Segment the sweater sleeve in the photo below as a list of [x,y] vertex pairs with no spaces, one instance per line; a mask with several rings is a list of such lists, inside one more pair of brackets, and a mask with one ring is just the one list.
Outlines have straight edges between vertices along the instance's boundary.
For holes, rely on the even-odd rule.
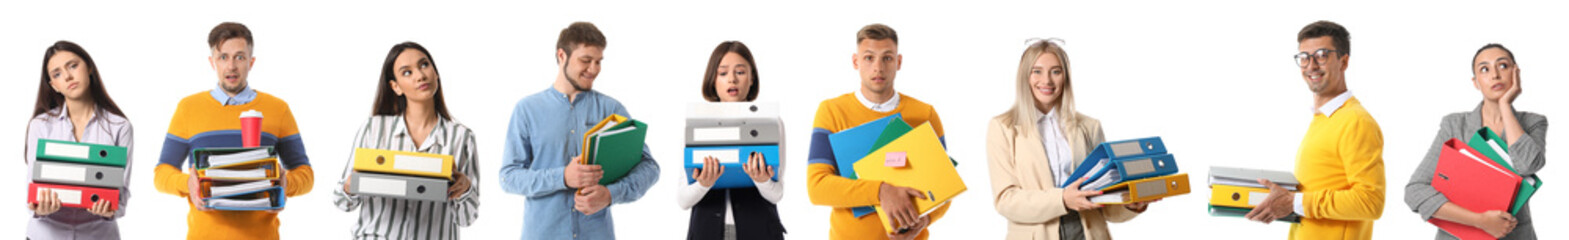
[[1304,192],[1303,203],[1304,217],[1318,219],[1351,220],[1371,221],[1381,217],[1384,203],[1385,185],[1384,166],[1382,156],[1383,141],[1379,127],[1370,117],[1357,121],[1343,129],[1337,148],[1344,169],[1338,169],[1345,172],[1351,187],[1343,190],[1333,189],[1326,189]]

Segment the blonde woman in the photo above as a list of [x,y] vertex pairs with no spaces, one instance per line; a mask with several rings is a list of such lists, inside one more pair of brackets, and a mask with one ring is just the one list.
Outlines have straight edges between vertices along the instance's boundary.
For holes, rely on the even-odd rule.
[[[990,121],[987,142],[988,161],[995,207],[1000,214],[1009,221],[1007,239],[1110,239],[1106,222],[1125,222],[1147,209],[1148,202],[1125,205],[1103,206],[1089,202],[1088,198],[1100,194],[1099,191],[1077,190],[1083,179],[1065,179],[1095,145],[1105,141],[1103,130],[1097,120],[1077,112],[1074,106],[1068,56],[1062,48],[1058,39],[1033,41],[1021,57],[1017,75],[1017,97],[1013,108]],[[1058,188],[1064,183],[1072,183],[1066,188]]]

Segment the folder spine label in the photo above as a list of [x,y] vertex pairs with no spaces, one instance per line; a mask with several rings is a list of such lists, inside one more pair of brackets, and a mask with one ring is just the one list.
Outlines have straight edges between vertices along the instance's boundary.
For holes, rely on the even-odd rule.
[[70,181],[77,182],[83,182],[87,181],[86,176],[87,168],[64,165],[44,164],[39,166],[38,178],[49,179]]
[[47,156],[71,158],[88,159],[91,157],[90,151],[90,147],[85,145],[70,144],[55,142],[45,142],[43,154]]
[[393,168],[403,170],[430,172],[442,172],[444,160],[439,158],[428,157],[408,155],[397,155]]
[[1165,195],[1168,191],[1169,180],[1161,179],[1158,180],[1146,181],[1134,184],[1134,188],[1138,190],[1136,195],[1138,199],[1142,199],[1147,198]]
[[712,157],[718,160],[719,163],[741,163],[739,157],[741,153],[738,147],[737,149],[722,149],[692,150],[692,163],[700,165],[704,163],[704,158],[708,157]]
[[359,178],[360,181],[358,190],[363,193],[370,193],[402,196],[407,195],[407,181],[395,179],[387,179],[374,177],[363,176]]
[[1131,176],[1147,174],[1155,172],[1157,170],[1152,158],[1143,158],[1141,159],[1123,161],[1123,170],[1125,175]]
[[1117,156],[1126,156],[1139,155],[1144,153],[1142,146],[1139,141],[1129,141],[1127,142],[1109,144],[1112,155]]
[[740,140],[740,127],[712,127],[708,128],[692,128],[692,140],[701,142],[718,141],[736,141]]
[[61,202],[65,204],[84,204],[81,202],[82,198],[82,191],[79,190],[69,189],[51,188],[45,187],[37,187],[37,195],[42,195],[43,191],[48,190],[54,191]]

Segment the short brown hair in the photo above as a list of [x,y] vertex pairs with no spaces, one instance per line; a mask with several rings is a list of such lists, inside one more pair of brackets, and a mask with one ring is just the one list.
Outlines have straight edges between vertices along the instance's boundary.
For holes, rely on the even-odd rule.
[[598,30],[596,26],[588,22],[574,22],[567,27],[561,30],[558,40],[556,48],[564,51],[567,55],[571,55],[577,45],[582,44],[587,46],[604,48],[606,45],[606,37]]
[[1342,26],[1334,22],[1323,20],[1311,23],[1300,30],[1297,39],[1299,43],[1304,40],[1311,38],[1315,38],[1327,36],[1331,37],[1332,44],[1341,55],[1350,55],[1351,51],[1349,32]]
[[247,47],[253,47],[254,43],[252,35],[249,29],[245,25],[234,22],[223,22],[213,28],[210,32],[208,42],[210,47],[215,47],[224,41],[236,38],[243,38],[247,43]]
[[892,40],[894,44],[898,45],[898,38],[894,29],[886,25],[878,23],[868,25],[864,26],[861,30],[859,30],[856,36],[856,43],[858,44],[867,39],[878,40],[883,40],[885,39]]

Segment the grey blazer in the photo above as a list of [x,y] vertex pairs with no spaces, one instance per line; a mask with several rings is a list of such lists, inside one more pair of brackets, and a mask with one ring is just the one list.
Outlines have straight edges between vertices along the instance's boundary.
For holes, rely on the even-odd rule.
[[[1431,179],[1436,168],[1442,144],[1453,137],[1468,142],[1472,134],[1482,128],[1481,109],[1480,103],[1473,111],[1449,114],[1443,118],[1438,133],[1419,166],[1412,175],[1405,189],[1405,202],[1412,211],[1420,214],[1423,220],[1431,219],[1434,213],[1444,204],[1450,201],[1431,186]],[[1545,151],[1548,122],[1545,116],[1536,113],[1517,111],[1515,114],[1526,134],[1513,142],[1509,142],[1508,151],[1513,160],[1512,165],[1523,176],[1535,175],[1545,164]],[[1515,217],[1519,221],[1513,232],[1500,239],[1536,239],[1528,202]],[[1435,239],[1457,239],[1456,237],[1440,230]],[[1506,139],[1514,136],[1500,136]]]

